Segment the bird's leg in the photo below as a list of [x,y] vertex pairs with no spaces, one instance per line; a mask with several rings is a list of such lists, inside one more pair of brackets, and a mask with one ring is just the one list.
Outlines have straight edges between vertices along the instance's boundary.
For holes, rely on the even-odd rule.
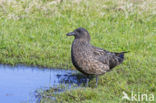
[[87,76],[86,87],[88,87],[89,77],[90,76]]
[[98,75],[96,75],[96,88],[98,85]]

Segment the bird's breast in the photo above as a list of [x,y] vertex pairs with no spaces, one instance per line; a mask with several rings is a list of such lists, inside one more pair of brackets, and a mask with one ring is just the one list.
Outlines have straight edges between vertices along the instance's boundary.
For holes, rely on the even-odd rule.
[[71,53],[72,61],[74,65],[74,66],[78,67],[76,66],[81,66],[81,65],[89,60],[90,60],[91,56],[90,48],[89,47],[87,43],[83,42],[74,41],[72,44]]
[[85,42],[75,41],[72,43],[72,47],[71,52],[72,56],[73,56],[77,58],[81,59],[85,60],[84,59],[89,57],[90,55],[91,57],[91,53],[90,50],[91,52],[89,44]]

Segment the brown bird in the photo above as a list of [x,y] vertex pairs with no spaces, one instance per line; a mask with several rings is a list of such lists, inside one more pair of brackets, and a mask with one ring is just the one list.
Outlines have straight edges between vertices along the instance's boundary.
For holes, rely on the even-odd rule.
[[71,51],[71,56],[73,65],[75,66],[77,70],[78,70],[87,76],[87,82],[86,84],[88,87],[89,75],[96,75],[96,88],[98,84],[98,75],[104,74],[105,73],[113,68],[118,65],[122,63],[124,59],[124,53],[128,53],[126,52],[122,52],[118,53],[114,52],[110,52],[106,50],[96,47],[90,44],[90,36],[87,30],[83,28],[78,28],[73,31],[65,35],[70,36],[74,36],[75,38],[72,44]]

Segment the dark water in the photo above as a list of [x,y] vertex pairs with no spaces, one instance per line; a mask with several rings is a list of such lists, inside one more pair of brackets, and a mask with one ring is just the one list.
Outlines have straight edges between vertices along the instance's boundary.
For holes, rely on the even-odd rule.
[[44,68],[32,67],[23,66],[19,65],[14,67],[6,65],[0,65],[0,102],[3,103],[35,103],[38,101],[35,93],[36,93],[37,90],[41,90],[41,89],[45,90],[51,87],[53,87],[62,83],[69,84],[75,84],[79,85],[85,82],[87,80],[82,76],[84,75],[80,75],[75,71],[70,70],[54,69],[48,69]]

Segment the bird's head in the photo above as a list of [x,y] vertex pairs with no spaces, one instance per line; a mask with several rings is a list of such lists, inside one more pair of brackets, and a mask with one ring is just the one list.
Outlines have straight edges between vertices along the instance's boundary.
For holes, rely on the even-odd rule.
[[87,30],[83,28],[78,28],[76,29],[72,32],[65,34],[68,36],[74,36],[76,40],[77,39],[86,40],[89,42],[90,40],[90,36]]

